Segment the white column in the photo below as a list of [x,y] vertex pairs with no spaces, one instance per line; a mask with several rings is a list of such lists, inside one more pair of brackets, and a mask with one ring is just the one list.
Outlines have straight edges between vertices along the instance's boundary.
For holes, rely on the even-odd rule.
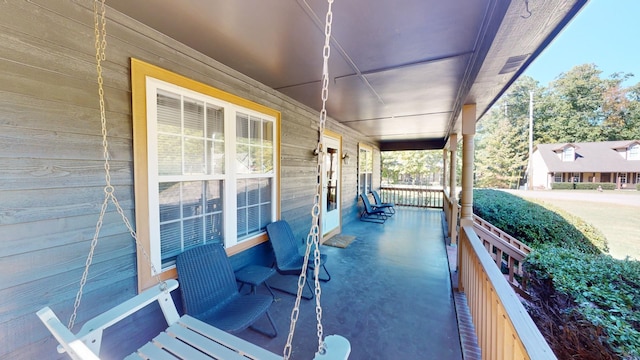
[[457,181],[457,171],[456,167],[457,157],[457,134],[451,134],[448,141],[450,154],[450,158],[449,167],[450,167],[449,192],[451,204],[451,208],[449,226],[448,230],[450,239],[450,245],[457,245],[457,220],[458,214],[456,185]]
[[474,138],[476,130],[476,104],[468,104],[463,106],[462,113],[462,133],[463,137],[462,172],[461,218],[460,223],[461,226],[469,225],[473,224],[473,198],[474,154]]

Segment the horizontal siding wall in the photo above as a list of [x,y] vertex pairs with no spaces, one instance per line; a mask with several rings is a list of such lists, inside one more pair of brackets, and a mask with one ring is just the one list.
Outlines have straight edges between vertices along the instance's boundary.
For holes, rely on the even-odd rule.
[[[69,317],[103,198],[102,188],[104,181],[95,61],[92,0],[10,0],[3,3],[0,13],[0,266],[3,270],[0,275],[0,358],[31,359],[65,357],[57,354],[54,341],[34,314],[48,304],[65,323]],[[132,222],[134,215],[130,67],[130,58],[135,57],[282,112],[281,141],[281,216],[290,222],[296,235],[301,238],[308,230],[315,183],[316,157],[312,154],[317,138],[317,113],[285,96],[175,41],[107,8],[107,61],[103,63],[112,176],[118,198]],[[136,290],[135,245],[112,205],[108,210],[78,316],[78,324],[134,295]],[[329,119],[327,127],[343,136],[343,150],[351,155],[350,165],[343,165],[343,224],[357,218],[357,143],[365,140],[362,135]],[[264,245],[233,257],[233,265],[238,267],[270,253]],[[374,184],[379,184],[379,175],[374,171]]]

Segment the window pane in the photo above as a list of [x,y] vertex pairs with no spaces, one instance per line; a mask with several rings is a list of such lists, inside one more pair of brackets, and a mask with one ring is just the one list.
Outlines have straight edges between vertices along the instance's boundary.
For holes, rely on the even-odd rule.
[[183,223],[184,250],[200,245],[204,243],[203,232],[203,217],[197,217],[197,218],[185,220]]
[[206,216],[206,228],[205,239],[206,243],[218,243],[223,241],[223,217],[221,213],[217,213]]
[[262,204],[260,208],[261,221],[260,222],[260,230],[266,229],[267,225],[272,222],[271,211],[271,204]]
[[196,139],[184,138],[184,147],[185,151],[184,158],[184,174],[204,174],[205,172],[204,145],[204,141],[201,139]]
[[250,129],[250,143],[253,145],[262,145],[262,123],[261,119],[253,118],[249,121]]
[[239,207],[243,207],[247,206],[246,191],[246,180],[242,179],[237,181],[237,206]]
[[223,208],[223,181],[217,180],[205,182],[206,213],[222,212]]
[[207,152],[209,155],[209,162],[206,174],[212,175],[213,174],[220,175],[224,174],[225,155],[224,152],[225,150],[223,142],[217,142],[207,141]]
[[238,174],[246,174],[250,173],[250,156],[249,151],[250,147],[247,145],[238,144],[236,154],[236,164],[237,168],[236,171]]
[[247,228],[249,234],[251,233],[258,232],[260,229],[260,216],[259,211],[260,207],[258,206],[252,206],[247,209]]
[[263,124],[263,145],[266,147],[272,147],[273,143],[273,122],[269,121],[264,121]]
[[271,202],[271,189],[272,191],[271,184],[271,179],[261,179],[260,182],[260,202],[263,203]]
[[238,113],[236,117],[236,136],[238,143],[249,144],[249,120],[248,115],[244,114]]
[[246,182],[247,201],[247,205],[254,205],[259,204],[260,200],[260,179],[247,179]]
[[246,208],[241,208],[237,210],[237,234],[239,238],[247,234],[247,228],[246,230],[247,225],[246,214]]
[[164,222],[179,219],[180,217],[180,184],[175,182],[171,182],[167,183],[159,183],[159,198],[160,218],[160,222]]
[[161,253],[162,265],[165,266],[169,262],[174,259],[181,252],[182,248],[181,233],[180,222],[172,222],[174,223],[162,224],[160,226],[161,249]]
[[262,148],[258,146],[251,146],[250,151],[250,161],[251,159],[250,167],[251,173],[263,173],[262,154]]
[[159,132],[158,137],[158,175],[182,175],[182,152],[181,137],[179,136],[160,134]]
[[186,182],[182,183],[182,207],[183,213],[182,217],[186,218],[202,214],[203,186],[203,182],[199,181],[193,182]]
[[220,141],[224,141],[224,113],[223,108],[211,105],[207,105],[207,138],[213,140]]
[[160,132],[176,134],[182,134],[181,125],[181,103],[180,96],[166,91],[158,90],[157,95],[157,131]]
[[204,137],[204,103],[200,101],[192,100],[194,99],[184,98],[184,131],[183,135],[188,136],[200,137],[200,138]]

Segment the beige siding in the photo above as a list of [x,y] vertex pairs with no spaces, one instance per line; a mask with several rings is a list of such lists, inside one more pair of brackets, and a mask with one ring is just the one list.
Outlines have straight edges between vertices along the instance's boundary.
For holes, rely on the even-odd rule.
[[[103,196],[101,187],[104,181],[97,90],[94,59],[92,2],[88,0],[43,0],[25,1],[11,0],[3,3],[0,13],[0,172],[0,265],[3,270],[0,276],[0,358],[29,359],[56,358],[55,343],[33,313],[48,304],[64,321],[68,320]],[[315,146],[317,113],[281,94],[107,8],[107,61],[104,65],[105,86],[112,176],[117,195],[131,220],[134,212],[130,72],[130,58],[135,57],[275,109],[282,113],[281,180],[282,217],[291,222],[297,234],[303,234],[310,222],[310,207],[314,190],[315,159],[311,151]],[[129,235],[111,206],[108,211],[78,319],[78,324],[133,295],[136,290],[135,248]],[[358,133],[329,120],[327,127],[343,136],[343,147],[352,157],[350,164],[343,167],[343,224],[356,218],[356,170],[357,142],[366,140]],[[379,168],[374,170],[374,185],[379,186]],[[375,159],[379,162],[379,151],[375,150]]]

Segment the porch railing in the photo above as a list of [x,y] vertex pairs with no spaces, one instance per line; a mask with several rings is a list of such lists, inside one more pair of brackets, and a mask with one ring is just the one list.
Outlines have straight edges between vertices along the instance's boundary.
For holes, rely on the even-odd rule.
[[556,359],[555,355],[503,275],[495,265],[495,262],[474,230],[474,226],[463,226],[460,231],[459,241],[458,290],[465,293],[478,338],[478,343],[482,350],[482,359]]
[[424,187],[412,186],[383,186],[380,190],[380,194],[382,202],[392,202],[396,205],[401,206],[427,207],[430,208],[442,208],[444,203],[442,189],[432,189]]
[[526,274],[523,270],[523,262],[526,256],[531,252],[531,248],[506,233],[485,220],[474,214],[473,217],[473,227],[478,237],[489,254],[493,259],[498,268],[506,273],[507,280],[517,293],[525,298],[529,297],[526,288],[528,278]]

